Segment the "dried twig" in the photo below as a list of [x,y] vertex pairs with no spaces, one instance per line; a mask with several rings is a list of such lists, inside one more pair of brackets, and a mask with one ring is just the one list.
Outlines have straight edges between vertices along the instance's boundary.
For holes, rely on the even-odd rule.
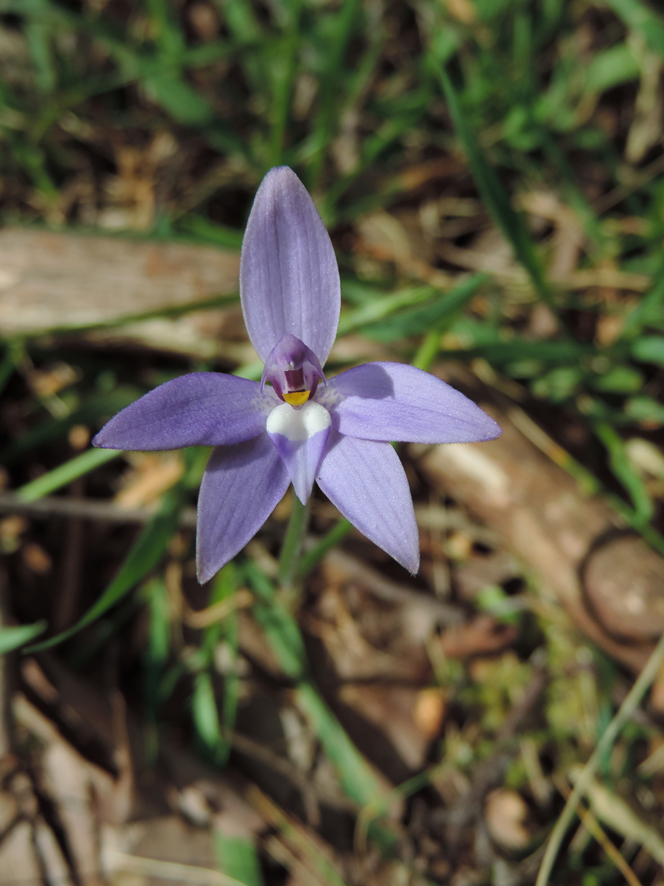
[[366,565],[356,558],[339,550],[333,550],[325,556],[325,563],[342,575],[360,584],[369,593],[383,600],[393,603],[415,605],[429,612],[443,624],[461,624],[465,619],[465,615],[460,607],[455,606],[419,592],[406,585],[399,584],[384,577],[376,570]]
[[252,605],[254,598],[253,594],[245,588],[241,588],[230,597],[204,609],[197,611],[192,609],[185,604],[183,614],[183,620],[186,625],[195,629],[203,629],[223,620],[234,611],[241,608],[247,608]]
[[[111,523],[146,523],[154,517],[155,511],[148,508],[140,508],[128,509],[117,506],[111,502],[91,499],[72,499],[55,496],[48,496],[32,502],[22,502],[12,493],[0,493],[0,513],[9,513],[20,514],[38,519],[47,519],[51,517],[64,517]],[[196,524],[196,509],[192,507],[183,508],[180,518],[180,526],[193,528]]]

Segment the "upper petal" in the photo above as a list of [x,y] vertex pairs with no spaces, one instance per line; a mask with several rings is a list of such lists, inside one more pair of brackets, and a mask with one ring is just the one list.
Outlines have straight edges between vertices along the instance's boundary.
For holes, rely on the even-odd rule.
[[396,453],[390,444],[345,437],[331,430],[327,451],[323,460],[317,481],[322,490],[342,514],[365,535],[412,573],[417,573],[419,566],[419,538],[411,494],[405,472]]
[[196,546],[197,573],[200,583],[207,581],[242,549],[261,527],[286,492],[289,484],[289,474],[266,433],[240,445],[218,448],[213,451],[202,480],[198,503]]
[[230,445],[251,439],[264,431],[267,415],[279,400],[273,392],[266,389],[262,393],[258,383],[226,374],[201,372],[185,375],[166,382],[121,411],[106,424],[93,440],[94,445],[106,448],[149,451],[174,449],[195,445]]
[[422,442],[427,444],[484,441],[498,437],[502,432],[498,424],[472,401],[454,388],[432,375],[409,365],[387,362],[366,364],[349,370],[329,380],[327,388],[318,392],[317,399],[332,411],[333,426],[343,434],[372,440]]
[[277,167],[267,173],[257,192],[243,240],[240,271],[240,291],[244,317],[250,340],[263,361],[285,333],[291,333],[313,350],[322,365],[329,355],[337,330],[340,308],[340,284],[337,263],[329,236],[314,204],[305,188],[289,167]]

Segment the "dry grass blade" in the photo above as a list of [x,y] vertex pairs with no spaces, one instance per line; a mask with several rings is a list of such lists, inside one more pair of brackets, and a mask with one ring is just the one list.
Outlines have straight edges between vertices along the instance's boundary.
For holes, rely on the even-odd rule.
[[332,851],[321,839],[316,837],[298,822],[284,812],[258,788],[252,786],[248,793],[249,799],[263,818],[279,830],[279,839],[273,838],[267,844],[268,851],[279,861],[288,867],[302,883],[320,884],[320,886],[345,886],[332,858]]
[[[642,886],[641,882],[618,849],[611,841],[598,822],[594,815],[580,804],[578,810],[579,817],[587,830],[601,846],[607,856],[625,878],[628,886]],[[554,773],[552,779],[556,787],[566,801],[570,798],[571,792],[564,779],[561,775]]]
[[194,886],[245,886],[245,884],[218,871],[201,867],[134,856],[112,849],[108,848],[103,851],[103,863],[105,871],[110,876],[118,872],[144,877],[164,879]]
[[566,832],[576,813],[580,800],[588,791],[601,761],[610,749],[626,723],[630,720],[644,696],[652,684],[664,662],[664,635],[662,635],[650,658],[614,717],[602,735],[590,758],[581,772],[561,814],[558,819],[549,840],[536,882],[536,886],[547,886],[557,855]]
[[250,607],[254,600],[254,596],[248,589],[240,589],[230,597],[200,611],[194,611],[185,604],[183,619],[187,626],[197,629],[204,629],[227,618],[231,613],[237,610]]

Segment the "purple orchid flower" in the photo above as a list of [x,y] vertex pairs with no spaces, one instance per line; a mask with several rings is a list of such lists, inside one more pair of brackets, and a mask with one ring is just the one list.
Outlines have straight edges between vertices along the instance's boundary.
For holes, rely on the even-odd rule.
[[166,382],[117,414],[94,438],[93,445],[115,449],[153,451],[201,445],[214,447],[199,490],[197,532],[197,575],[204,583],[237,554],[259,530],[292,483],[297,497],[306,504],[315,480],[330,500],[353,525],[412,573],[419,569],[419,537],[407,476],[390,442],[453,443],[490,440],[500,435],[500,427],[472,401],[434,376],[408,365],[386,362],[364,364],[327,380],[322,372],[336,335],[340,309],[340,279],[331,240],[306,189],[289,167],[271,169],[258,190],[243,241],[240,272],[241,303],[250,340],[265,364],[261,383],[213,372],[192,373]]

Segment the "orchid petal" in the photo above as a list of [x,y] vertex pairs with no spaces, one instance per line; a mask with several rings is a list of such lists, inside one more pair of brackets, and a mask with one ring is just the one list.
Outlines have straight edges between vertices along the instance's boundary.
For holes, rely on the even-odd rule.
[[259,530],[284,495],[289,485],[288,472],[267,435],[263,434],[241,445],[216,448],[212,454],[204,474],[199,495],[196,543],[197,572],[199,581],[203,584],[237,554]]
[[286,403],[277,406],[269,415],[266,426],[267,432],[287,469],[296,494],[302,503],[306,504],[310,496],[326,445],[331,425],[330,413],[316,402],[308,402],[299,409],[294,409]]
[[434,376],[409,365],[386,362],[366,364],[347,371],[329,380],[327,389],[319,391],[317,399],[333,413],[333,426],[342,434],[371,440],[388,441],[405,441],[427,443],[454,443],[491,440],[503,433],[498,424],[473,402],[460,392]]
[[240,273],[240,291],[245,322],[252,344],[264,362],[283,335],[290,333],[298,338],[314,351],[322,366],[330,352],[337,330],[340,308],[340,286],[338,268],[330,238],[310,196],[296,175],[288,167],[278,167],[268,172],[258,190],[249,218],[242,246]]
[[145,395],[112,418],[94,438],[93,445],[105,448],[148,451],[175,449],[195,445],[215,446],[236,444],[257,437],[264,429],[267,416],[278,400],[274,392],[266,390],[262,392],[258,383],[226,374],[201,372],[188,374],[168,381]]
[[412,573],[417,573],[419,566],[419,537],[409,485],[401,462],[390,444],[342,436],[333,430],[317,481],[322,490],[342,514],[365,535]]

